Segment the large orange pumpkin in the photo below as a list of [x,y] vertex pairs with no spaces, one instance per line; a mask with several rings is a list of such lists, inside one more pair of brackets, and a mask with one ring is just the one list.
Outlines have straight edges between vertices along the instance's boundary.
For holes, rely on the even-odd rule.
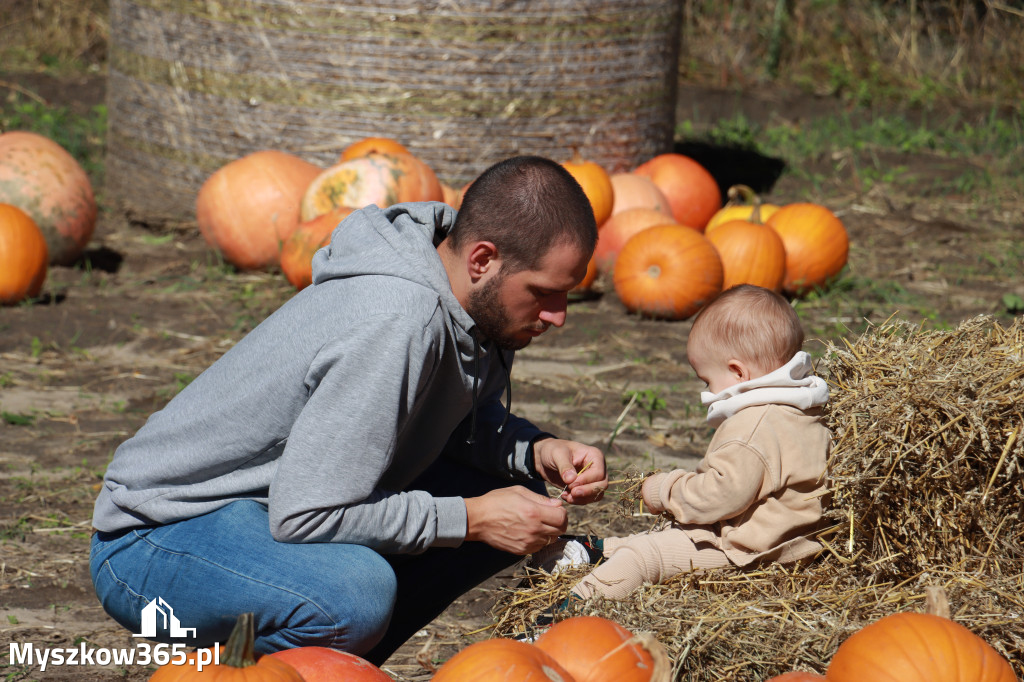
[[665,195],[672,209],[672,214],[676,222],[703,231],[707,223],[722,206],[721,192],[715,179],[707,170],[696,161],[684,155],[673,153],[666,153],[654,157],[636,168],[633,173],[650,178]]
[[348,206],[359,209],[372,204],[382,208],[398,203],[426,201],[443,201],[443,189],[432,169],[413,155],[370,153],[364,156],[341,162],[322,172],[310,183],[301,201],[301,221],[307,221],[338,206]]
[[655,209],[637,207],[614,215],[605,222],[598,232],[598,241],[595,249],[594,256],[599,272],[606,273],[611,272],[619,253],[625,244],[631,237],[648,228],[658,225],[675,224],[675,220],[672,216]]
[[162,666],[149,678],[149,682],[188,682],[208,680],[216,680],[220,682],[304,682],[301,674],[290,665],[284,661],[269,655],[263,656],[257,660],[254,649],[254,635],[253,614],[247,612],[239,617],[227,642],[220,650],[219,663],[206,665],[200,670],[197,662],[182,664],[169,663]]
[[587,269],[584,277],[578,285],[569,292],[576,297],[589,294],[593,288],[597,280],[599,273],[597,266],[596,259],[592,256],[588,263]]
[[824,287],[841,272],[847,261],[849,246],[848,234],[841,221],[826,207],[811,203],[794,203],[783,206],[766,221],[781,236],[786,252],[786,272],[782,290],[792,295],[802,295],[816,288]]
[[562,164],[565,169],[577,180],[589,200],[593,210],[596,223],[600,227],[611,215],[614,202],[614,189],[608,172],[597,163],[584,159],[576,152],[571,160]]
[[68,266],[77,260],[93,235],[97,219],[97,205],[89,178],[77,161],[59,144],[41,135],[23,130],[0,134],[0,202],[16,206],[29,215],[36,224],[47,242],[49,263]]
[[468,645],[441,666],[433,677],[431,682],[575,682],[570,674],[548,654],[535,646],[526,642],[508,639],[495,638]]
[[378,153],[393,154],[398,153],[411,154],[410,150],[394,139],[385,137],[366,137],[351,144],[343,150],[339,158],[339,162],[361,157],[371,153]]
[[763,203],[757,193],[749,187],[744,185],[733,185],[727,192],[728,201],[721,209],[714,214],[706,226],[704,231],[707,236],[719,225],[734,220],[744,220],[752,222],[764,222],[780,208],[776,205]]
[[303,193],[321,169],[317,166],[289,153],[273,150],[255,152],[230,162],[213,173],[202,185],[197,196],[196,211],[198,226],[207,243],[222,254],[225,260],[241,269],[260,269],[277,263],[282,245],[299,224],[299,207]]
[[646,208],[661,212],[669,216],[672,216],[672,208],[664,194],[653,181],[648,177],[629,172],[614,173],[610,177],[614,192],[612,215],[634,208]]
[[667,682],[670,678],[670,664],[667,652],[652,635],[636,635],[612,620],[597,616],[576,616],[555,623],[536,640],[535,645],[561,664],[576,682]]
[[342,206],[334,209],[311,220],[300,224],[283,245],[280,256],[280,263],[282,270],[289,282],[299,291],[312,283],[311,260],[316,251],[328,243],[334,230],[354,209]]
[[686,319],[695,313],[721,291],[724,277],[721,259],[712,243],[700,232],[682,225],[663,225],[649,228],[631,238],[622,249],[615,264],[613,275],[614,288],[620,299],[629,311],[652,317],[674,320]]
[[786,252],[781,238],[773,229],[760,223],[744,220],[733,220],[721,224],[714,230],[706,232],[706,237],[715,247],[722,261],[724,274],[723,291],[739,284],[750,284],[781,292],[786,270]]
[[268,655],[290,665],[298,672],[306,682],[393,682],[392,678],[371,663],[356,655],[324,647],[311,646],[283,650]]
[[628,310],[648,316],[669,319],[684,319],[693,314],[721,292],[723,279],[722,261],[711,242],[697,230],[681,225],[657,225],[644,230],[627,242],[615,263],[613,278],[615,292]]
[[11,305],[24,299],[37,296],[40,292],[47,273],[48,253],[46,240],[36,224],[28,214],[16,206],[0,203],[0,305]]
[[827,682],[978,682],[1016,682],[1016,677],[1009,663],[990,645],[967,628],[949,619],[927,613],[904,612],[887,616],[859,630],[843,642],[834,655],[826,672]]

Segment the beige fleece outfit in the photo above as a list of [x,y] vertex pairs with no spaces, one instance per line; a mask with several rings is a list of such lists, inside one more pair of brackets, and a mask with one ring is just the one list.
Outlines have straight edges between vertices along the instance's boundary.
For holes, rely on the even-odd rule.
[[821,379],[810,374],[810,359],[803,352],[786,366],[762,379],[736,386],[717,396],[704,394],[703,401],[712,404],[708,420],[719,425],[707,453],[694,471],[676,470],[650,476],[643,483],[643,497],[652,512],[670,511],[674,519],[669,526],[652,532],[604,540],[604,560],[572,590],[584,599],[597,592],[610,599],[622,598],[645,583],[660,583],[682,572],[735,565],[741,567],[764,561],[792,562],[815,554],[821,547],[812,537],[820,522],[826,488],[825,471],[832,440],[819,407],[827,400],[827,388]]

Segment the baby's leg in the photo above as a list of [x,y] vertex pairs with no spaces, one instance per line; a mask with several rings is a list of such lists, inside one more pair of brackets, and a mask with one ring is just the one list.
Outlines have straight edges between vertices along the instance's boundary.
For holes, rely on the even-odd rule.
[[623,538],[605,538],[604,543],[605,560],[573,587],[572,592],[583,599],[598,593],[609,599],[622,599],[645,583],[660,583],[680,573],[696,569],[709,569],[727,566],[730,562],[720,549],[704,547],[698,548],[683,531],[677,528],[667,528],[656,532],[633,535]]

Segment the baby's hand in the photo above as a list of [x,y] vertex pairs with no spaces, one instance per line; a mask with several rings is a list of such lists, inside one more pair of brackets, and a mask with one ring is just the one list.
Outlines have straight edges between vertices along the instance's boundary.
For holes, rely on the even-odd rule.
[[665,474],[663,473],[656,473],[648,476],[644,479],[641,489],[641,494],[643,502],[648,511],[656,514],[664,512],[665,508],[660,493],[661,481]]

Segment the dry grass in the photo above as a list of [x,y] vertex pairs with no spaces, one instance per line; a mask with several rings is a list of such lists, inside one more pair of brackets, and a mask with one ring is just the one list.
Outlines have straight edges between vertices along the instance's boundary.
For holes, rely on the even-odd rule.
[[60,71],[66,68],[97,67],[105,62],[109,29],[107,0],[5,0],[0,5],[0,59],[5,70],[36,70],[44,67]]
[[[1024,317],[1005,328],[982,316],[945,331],[926,331],[896,320],[871,329],[854,342],[830,347],[823,363],[833,394],[828,417],[836,440],[829,471],[833,496],[830,527],[820,534],[827,551],[804,567],[769,566],[749,571],[719,571],[681,575],[665,584],[648,586],[622,601],[591,600],[564,612],[604,615],[634,630],[654,632],[673,658],[675,680],[762,680],[795,668],[823,672],[836,648],[849,634],[888,614],[922,609],[929,589],[938,586],[948,595],[952,617],[986,639],[1024,675],[1024,531],[1024,490],[1019,486],[1024,449],[1020,436],[1024,423]],[[494,610],[498,636],[522,630],[542,610],[565,599],[583,570],[554,575],[528,570],[520,584],[503,595]],[[626,494],[626,506],[634,504],[632,493]]]

